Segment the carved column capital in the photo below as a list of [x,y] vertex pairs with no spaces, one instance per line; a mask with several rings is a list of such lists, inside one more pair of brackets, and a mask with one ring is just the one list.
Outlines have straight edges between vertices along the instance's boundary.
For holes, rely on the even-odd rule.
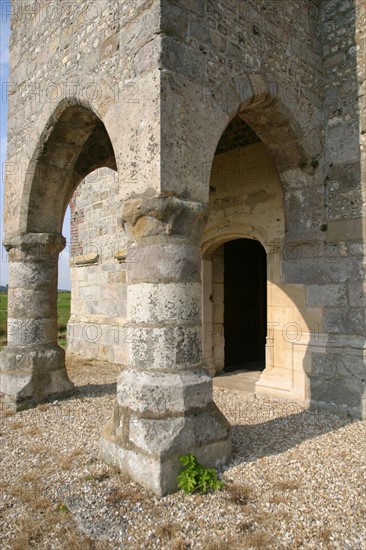
[[127,225],[132,234],[133,238],[137,241],[147,237],[182,237],[194,242],[199,242],[203,229],[208,217],[209,211],[208,205],[202,203],[185,200],[172,195],[161,195],[156,197],[144,197],[142,196],[126,200],[123,207],[123,220]]
[[3,244],[9,255],[9,261],[56,261],[60,252],[65,248],[66,240],[62,235],[50,233],[27,233],[25,234],[8,235],[4,240]]

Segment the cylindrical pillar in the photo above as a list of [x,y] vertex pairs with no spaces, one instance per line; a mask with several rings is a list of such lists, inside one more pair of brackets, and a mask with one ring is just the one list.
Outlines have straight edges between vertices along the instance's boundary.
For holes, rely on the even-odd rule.
[[128,312],[130,323],[128,365],[118,379],[116,412],[103,433],[102,449],[105,460],[116,465],[135,479],[160,495],[175,491],[177,484],[176,478],[180,467],[179,455],[192,452],[207,466],[218,466],[230,460],[230,426],[212,400],[212,379],[202,366],[201,323],[202,290],[201,285],[201,258],[200,241],[207,210],[204,205],[167,196],[150,199],[135,199],[127,201],[124,208],[124,218],[128,229],[137,246],[137,250],[128,266]]
[[74,387],[66,374],[64,350],[57,345],[57,288],[58,258],[65,245],[65,239],[60,235],[45,233],[31,233],[10,238],[4,245],[8,251],[9,271],[8,302],[8,346],[0,353],[0,396],[2,400],[14,404],[16,409],[26,408],[49,397],[69,393]]

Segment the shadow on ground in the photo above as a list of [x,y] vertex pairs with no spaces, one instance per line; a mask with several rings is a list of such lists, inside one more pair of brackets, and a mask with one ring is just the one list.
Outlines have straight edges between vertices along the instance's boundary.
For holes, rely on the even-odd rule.
[[88,384],[77,387],[77,393],[75,394],[85,397],[94,397],[102,395],[116,395],[116,383],[112,383],[108,384]]
[[233,457],[233,461],[237,463],[254,461],[259,458],[279,454],[287,451],[295,447],[308,440],[316,438],[328,433],[336,431],[348,425],[355,420],[343,417],[338,417],[332,414],[316,410],[309,409],[302,412],[256,424],[241,425],[237,424],[232,426]]
[[[313,408],[305,409],[296,413],[270,419],[266,421],[255,423],[256,419],[250,409],[258,401],[254,397],[254,383],[260,372],[252,372],[244,371],[235,375],[231,373],[214,379],[214,383],[220,389],[221,382],[230,381],[229,388],[225,388],[226,392],[237,388],[244,398],[239,407],[223,406],[222,411],[232,425],[233,463],[251,462],[263,457],[279,454],[294,448],[304,442],[338,430],[352,423],[353,419],[346,417],[340,417],[321,409]],[[94,383],[102,373],[117,378],[121,366],[115,367],[115,373],[111,374],[111,365],[83,364],[84,369],[71,371],[69,376],[75,381],[75,390],[64,400],[99,397],[109,395],[116,396],[116,382],[102,383]],[[267,415],[271,417],[270,402],[263,398],[263,403]],[[273,415],[279,410],[276,406],[273,410]],[[79,380],[80,386],[78,383],[79,372],[83,378]],[[220,399],[217,404],[220,408]],[[247,419],[247,424],[242,423]]]

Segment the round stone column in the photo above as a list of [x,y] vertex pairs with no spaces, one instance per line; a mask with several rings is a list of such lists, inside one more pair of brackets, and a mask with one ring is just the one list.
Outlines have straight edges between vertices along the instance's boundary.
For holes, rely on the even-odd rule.
[[187,453],[194,453],[206,467],[218,467],[229,461],[231,449],[229,424],[212,400],[212,379],[202,367],[201,326],[202,294],[200,277],[201,265],[200,239],[207,212],[206,206],[167,196],[150,199],[130,199],[124,205],[124,221],[138,248],[128,264],[128,300],[129,330],[127,335],[129,348],[127,368],[118,376],[117,401],[113,417],[105,428],[101,443],[104,460],[115,465],[134,479],[161,496],[177,489],[177,475],[181,467],[178,456]]
[[32,233],[16,236],[3,243],[8,253],[9,269],[8,304],[8,345],[0,354],[0,399],[12,405],[17,409],[27,408],[52,396],[63,395],[70,392],[74,386],[67,376],[64,350],[57,345],[57,292],[58,260],[59,254],[65,246],[65,239],[60,235],[44,233]]

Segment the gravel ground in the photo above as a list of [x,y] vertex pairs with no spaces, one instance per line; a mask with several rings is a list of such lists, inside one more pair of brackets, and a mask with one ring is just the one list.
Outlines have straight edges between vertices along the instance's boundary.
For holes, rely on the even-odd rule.
[[197,549],[213,550],[261,548],[266,549],[323,549],[366,550],[366,509],[365,488],[366,452],[365,423],[337,417],[327,413],[308,410],[297,404],[270,399],[260,399],[224,390],[215,390],[215,401],[233,425],[233,462],[222,475],[226,487],[215,494],[186,496],[180,492],[163,498],[157,498],[100,461],[98,448],[100,433],[113,408],[118,367],[84,362],[69,367],[70,376],[79,387],[79,393],[71,398],[12,415],[4,406],[1,411],[1,470],[0,549],[25,550],[29,548],[87,550],[132,549],[165,549],[174,550]]

